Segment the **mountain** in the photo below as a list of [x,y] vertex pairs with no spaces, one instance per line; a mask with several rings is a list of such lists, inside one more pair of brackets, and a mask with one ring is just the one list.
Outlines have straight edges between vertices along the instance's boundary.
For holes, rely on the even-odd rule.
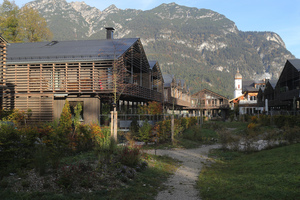
[[158,60],[163,72],[173,74],[180,79],[184,79],[191,89],[192,93],[204,88],[210,89],[229,98],[233,98],[234,76],[238,68],[244,79],[259,79],[265,76],[277,79],[280,74],[286,60],[294,57],[286,48],[284,43],[278,34],[271,32],[245,32],[238,30],[234,22],[223,15],[208,9],[200,9],[182,6],[173,3],[161,5],[151,10],[146,11],[130,9],[122,10],[113,5],[101,11],[82,2],[74,2],[68,3],[64,0],[36,0],[26,4],[37,9],[47,22],[54,35],[55,40],[105,39],[105,27],[112,27],[116,28],[114,38],[133,37],[139,37],[142,41],[149,60]]

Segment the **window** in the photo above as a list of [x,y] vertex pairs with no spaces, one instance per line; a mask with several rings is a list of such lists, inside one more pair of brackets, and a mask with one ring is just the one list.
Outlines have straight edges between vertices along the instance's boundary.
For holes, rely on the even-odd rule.
[[84,120],[83,113],[84,109],[84,105],[83,101],[71,101],[69,102],[70,106],[70,109],[72,116],[73,119],[75,116],[75,107],[79,104],[81,104],[82,109],[80,113],[80,121],[83,121]]

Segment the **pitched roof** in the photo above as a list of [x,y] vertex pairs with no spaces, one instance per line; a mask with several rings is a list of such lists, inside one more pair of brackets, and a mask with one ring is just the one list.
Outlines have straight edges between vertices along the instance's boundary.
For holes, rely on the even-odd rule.
[[288,59],[289,62],[299,71],[300,71],[300,59]]
[[206,88],[202,89],[201,91],[197,91],[199,92],[193,94],[192,97],[196,97],[200,94],[206,92],[210,93],[220,98],[227,99],[228,100],[228,98],[225,98],[227,97],[221,95]]
[[165,87],[171,87],[171,84],[174,77],[174,75],[168,74],[163,74],[164,86]]
[[71,61],[86,61],[109,60],[113,60],[117,58],[127,51],[131,46],[139,40],[138,38],[128,38],[124,39],[117,39],[109,40],[105,39],[101,40],[89,40],[67,41],[38,42],[34,43],[14,43],[10,44],[7,48],[7,64],[24,63],[31,63]]
[[275,80],[270,80],[268,81],[269,83],[272,87],[272,88],[276,88],[275,87],[278,81],[277,79]]
[[157,61],[149,61],[149,64],[151,71],[157,63]]
[[6,39],[1,35],[3,34],[0,34],[0,42],[4,43],[8,43]]

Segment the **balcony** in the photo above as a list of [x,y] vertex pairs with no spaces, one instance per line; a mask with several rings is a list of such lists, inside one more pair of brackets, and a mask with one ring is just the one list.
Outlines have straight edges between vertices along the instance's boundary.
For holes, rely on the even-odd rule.
[[244,105],[253,104],[257,104],[257,100],[241,100],[239,103],[239,105]]
[[133,84],[127,84],[125,88],[123,93],[121,94],[128,95],[129,95],[133,97],[146,99],[148,100],[160,102],[162,101],[162,93],[140,86]]

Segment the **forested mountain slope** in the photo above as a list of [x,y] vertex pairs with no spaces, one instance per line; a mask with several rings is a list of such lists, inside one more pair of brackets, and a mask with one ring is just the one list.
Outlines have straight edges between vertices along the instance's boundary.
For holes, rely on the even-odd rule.
[[159,61],[163,73],[175,74],[179,78],[185,80],[191,89],[192,93],[204,88],[208,88],[229,98],[233,97],[234,76],[238,68],[245,79],[258,79],[265,74],[270,75],[272,79],[278,78],[286,60],[294,57],[286,48],[284,43],[278,34],[271,32],[245,32],[238,30],[234,22],[223,15],[208,9],[200,9],[182,6],[173,3],[161,5],[151,10],[146,11],[130,9],[122,10],[113,5],[102,11],[96,8],[89,6],[82,2],[76,2],[68,3],[64,0],[36,0],[27,4],[37,9],[47,21],[54,35],[54,40],[105,39],[105,27],[110,26],[116,28],[114,38],[131,37],[140,37],[150,61],[154,59]]

